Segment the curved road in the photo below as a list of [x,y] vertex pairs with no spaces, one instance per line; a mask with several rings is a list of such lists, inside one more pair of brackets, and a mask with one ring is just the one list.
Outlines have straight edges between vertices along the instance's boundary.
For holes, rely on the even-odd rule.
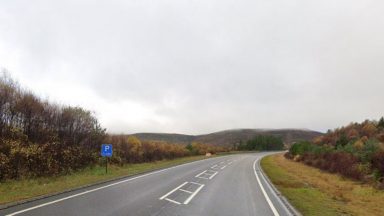
[[258,160],[269,153],[252,153],[226,156],[208,159],[194,162],[116,181],[43,199],[1,210],[0,215],[70,215],[95,216],[99,215],[144,216],[151,215],[156,216],[165,215],[173,216],[180,215],[187,216],[191,215],[208,216],[237,216],[258,215],[262,216],[275,215],[290,215],[289,211],[272,190],[260,171]]

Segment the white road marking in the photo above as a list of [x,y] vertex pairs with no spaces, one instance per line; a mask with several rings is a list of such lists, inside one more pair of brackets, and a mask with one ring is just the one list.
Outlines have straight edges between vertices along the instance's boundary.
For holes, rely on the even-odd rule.
[[221,170],[225,169],[227,166],[226,165],[222,167],[221,166]]
[[198,177],[203,174],[208,170],[206,170],[200,173],[195,176],[195,177],[199,178]]
[[209,180],[213,178],[218,172],[211,170],[205,170],[204,172],[200,173],[194,177],[197,177],[195,178],[208,179],[206,180],[210,179]]
[[209,177],[204,177],[198,176],[200,177],[196,177],[199,178],[209,180]]
[[[163,199],[176,204],[180,205],[181,203],[177,201],[167,198],[168,196],[178,190],[191,194],[184,202],[183,204],[187,205],[197,194],[204,186],[204,184],[202,184],[194,182],[185,182],[176,188],[166,194],[160,198],[158,199],[162,200],[164,200]],[[197,190],[193,192],[186,190],[180,188],[189,183],[194,184],[200,186],[196,189]]]
[[171,191],[160,198],[158,199],[162,200],[174,192],[182,187],[189,182],[185,182],[179,186]]
[[217,164],[211,167],[213,169],[217,167],[218,165]]
[[216,175],[219,173],[217,172],[214,173],[214,174],[209,177],[209,179],[211,179]]
[[148,176],[159,173],[164,172],[171,169],[188,165],[195,163],[202,162],[200,161],[195,161],[193,162],[192,162],[175,166],[156,171],[131,178],[127,179],[117,182],[100,187],[89,190],[76,194],[59,199],[49,202],[18,211],[7,215],[5,216],[12,216],[20,214],[29,211],[39,208],[56,203],[66,200],[76,197],[93,192],[106,188],[117,185],[123,183],[131,181]]
[[270,207],[274,215],[275,216],[279,216],[279,214],[271,201],[262,184],[257,174],[256,169],[256,162],[260,159],[256,159],[253,164],[254,173],[258,183],[266,200]]
[[[216,171],[210,170],[206,170],[206,172],[204,173],[211,174],[209,175],[216,173]],[[212,173],[209,173],[210,172]]]
[[187,205],[197,194],[204,186],[205,185],[200,185],[198,189],[192,194],[191,195],[187,200],[185,200],[184,204]]
[[189,183],[201,186],[202,185],[204,185],[199,183],[193,182],[189,182]]
[[181,203],[168,198],[165,198],[165,200],[166,200],[173,203],[180,205]]
[[181,191],[192,194],[193,192],[186,190],[182,189],[178,189]]
[[230,163],[227,164],[230,165],[234,162],[230,162]]

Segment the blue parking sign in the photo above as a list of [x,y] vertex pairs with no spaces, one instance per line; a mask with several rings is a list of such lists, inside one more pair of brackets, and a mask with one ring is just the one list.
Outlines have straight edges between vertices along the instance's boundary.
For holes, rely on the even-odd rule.
[[112,157],[112,144],[102,144],[101,149],[101,156],[106,157]]

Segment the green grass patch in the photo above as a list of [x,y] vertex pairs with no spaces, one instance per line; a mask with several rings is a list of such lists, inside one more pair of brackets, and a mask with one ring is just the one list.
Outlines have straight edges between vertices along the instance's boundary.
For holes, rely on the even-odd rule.
[[134,164],[128,164],[123,166],[109,165],[108,168],[108,174],[105,173],[105,166],[100,166],[90,167],[80,171],[71,174],[52,177],[45,177],[29,179],[15,180],[6,181],[0,183],[0,204],[3,204],[11,202],[18,201],[38,196],[55,193],[82,186],[96,183],[121,177],[134,175],[146,172],[168,167],[208,158],[204,156],[193,156],[191,157],[187,157],[171,160],[155,161],[157,162]]
[[294,176],[290,170],[284,169],[275,161],[275,155],[271,155],[273,156],[268,156],[262,159],[261,164],[263,169],[270,179],[282,194],[289,200],[292,205],[304,215],[319,216],[337,215],[341,215],[345,214],[345,210],[337,208],[339,202],[317,188],[313,187],[308,183],[299,178]]

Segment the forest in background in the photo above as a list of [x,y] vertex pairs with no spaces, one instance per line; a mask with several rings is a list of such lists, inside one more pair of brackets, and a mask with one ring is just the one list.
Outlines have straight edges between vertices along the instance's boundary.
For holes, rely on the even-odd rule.
[[267,151],[278,150],[282,150],[284,149],[284,145],[283,140],[282,138],[278,136],[266,135],[258,135],[253,138],[244,142],[242,140],[240,141],[238,146],[235,146],[237,150],[244,151],[244,150],[251,151]]
[[210,153],[229,151],[229,148],[213,146],[194,142],[187,145],[173,144],[156,141],[141,141],[135,137],[124,135],[108,135],[93,113],[80,107],[58,105],[41,99],[30,91],[23,88],[6,74],[0,77],[0,180],[45,176],[49,176],[68,173],[101,163],[100,150],[101,143],[112,143],[114,147],[114,152],[111,162],[118,164],[148,162],[158,160]]
[[328,131],[325,135],[314,138],[312,142],[305,141],[296,143],[292,146],[286,156],[287,158],[334,173],[338,173],[344,176],[355,179],[373,183],[384,188],[384,117],[379,120],[366,120],[361,123],[352,123],[343,127]]

